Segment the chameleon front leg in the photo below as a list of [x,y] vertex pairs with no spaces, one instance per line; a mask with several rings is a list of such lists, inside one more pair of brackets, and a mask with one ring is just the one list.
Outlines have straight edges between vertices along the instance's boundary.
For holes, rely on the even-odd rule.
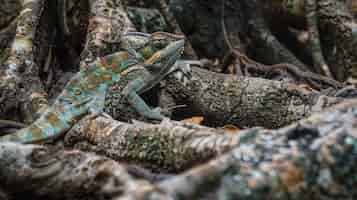
[[123,90],[123,94],[131,105],[140,115],[145,117],[149,119],[159,120],[163,120],[164,116],[160,114],[159,110],[155,109],[151,109],[146,103],[138,94],[138,92],[147,85],[150,78],[142,78],[142,77],[134,80],[128,83],[126,87]]

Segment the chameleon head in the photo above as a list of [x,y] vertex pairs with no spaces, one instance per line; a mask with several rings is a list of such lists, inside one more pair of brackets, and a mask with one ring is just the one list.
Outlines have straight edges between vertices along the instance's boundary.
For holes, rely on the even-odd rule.
[[137,32],[129,32],[124,35],[123,40],[122,47],[129,49],[135,50],[139,57],[142,57],[146,65],[147,64],[156,64],[160,63],[163,64],[169,60],[177,60],[182,54],[184,50],[184,36],[165,32],[157,32],[150,34],[143,33]]

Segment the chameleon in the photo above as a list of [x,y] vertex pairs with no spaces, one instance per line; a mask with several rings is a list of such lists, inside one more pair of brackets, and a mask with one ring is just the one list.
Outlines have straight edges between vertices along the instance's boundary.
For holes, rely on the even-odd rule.
[[131,106],[141,115],[149,119],[160,120],[164,117],[158,109],[151,109],[138,94],[151,88],[172,71],[172,67],[182,54],[184,49],[184,37],[180,35],[172,34],[164,32],[156,32],[151,34],[147,34],[138,32],[130,32],[123,35],[120,44],[121,50],[115,53],[99,58],[91,63],[80,66],[80,70],[72,77],[50,107],[45,110],[38,119],[28,126],[14,133],[0,137],[0,142],[37,143],[51,138],[58,137],[67,131],[80,119],[89,114],[95,115],[103,112],[107,88],[112,84],[120,81],[122,77],[137,68],[147,68],[150,73],[129,82],[121,92],[127,99]]

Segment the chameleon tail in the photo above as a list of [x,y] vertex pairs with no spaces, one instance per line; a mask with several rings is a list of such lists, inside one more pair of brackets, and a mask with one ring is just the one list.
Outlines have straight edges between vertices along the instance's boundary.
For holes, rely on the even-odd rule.
[[30,143],[36,143],[48,139],[59,136],[71,128],[77,118],[88,112],[88,108],[91,98],[88,98],[74,104],[62,105],[58,105],[54,104],[52,108],[43,114],[42,116],[29,126],[14,133],[0,137],[0,142],[7,142]]
[[6,135],[2,137],[0,137],[0,142],[8,142],[29,143],[35,143],[50,138],[60,135],[63,131],[68,130],[71,126],[66,122],[62,120],[55,114],[51,112],[48,112],[42,116],[32,124],[29,126],[18,131],[13,134]]

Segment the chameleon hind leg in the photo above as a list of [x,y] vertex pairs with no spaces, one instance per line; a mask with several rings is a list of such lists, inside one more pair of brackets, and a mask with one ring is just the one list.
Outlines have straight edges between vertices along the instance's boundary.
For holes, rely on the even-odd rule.
[[158,109],[151,109],[142,98],[138,95],[138,91],[145,87],[148,81],[148,79],[142,78],[138,78],[128,83],[126,87],[123,90],[123,94],[127,99],[128,101],[139,114],[149,119],[160,120],[162,120],[165,116],[161,115]]

